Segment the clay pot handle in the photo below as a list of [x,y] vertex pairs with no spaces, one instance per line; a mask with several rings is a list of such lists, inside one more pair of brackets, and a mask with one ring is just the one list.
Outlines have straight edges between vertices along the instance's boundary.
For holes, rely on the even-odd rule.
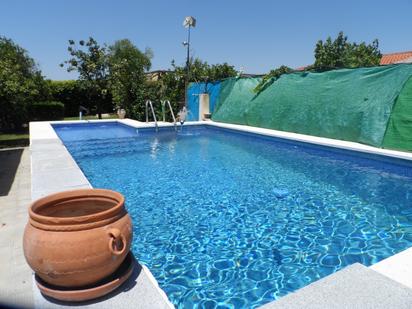
[[[120,230],[116,228],[112,228],[108,231],[109,237],[110,235],[109,246],[109,250],[115,255],[119,255],[123,254],[126,249],[126,240],[123,234],[121,234]],[[117,246],[119,242],[119,240],[122,245],[121,249],[117,251]]]

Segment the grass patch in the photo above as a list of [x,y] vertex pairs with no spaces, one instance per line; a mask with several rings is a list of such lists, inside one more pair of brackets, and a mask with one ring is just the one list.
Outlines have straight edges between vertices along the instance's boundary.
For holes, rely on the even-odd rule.
[[24,146],[29,146],[29,136],[28,132],[8,133],[1,133],[0,131],[0,148],[25,147]]
[[29,134],[27,133],[5,134],[0,133],[0,141],[6,141],[22,139],[27,139],[29,138]]

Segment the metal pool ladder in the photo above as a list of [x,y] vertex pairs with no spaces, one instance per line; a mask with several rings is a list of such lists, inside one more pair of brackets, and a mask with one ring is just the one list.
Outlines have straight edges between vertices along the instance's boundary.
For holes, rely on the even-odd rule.
[[146,100],[145,105],[146,121],[147,124],[148,122],[149,117],[148,112],[148,106],[150,106],[150,107],[155,124],[156,132],[158,132],[158,125],[157,120],[151,100]]
[[177,131],[177,125],[175,116],[169,100],[165,100],[161,101],[162,108],[163,122],[165,122],[165,105],[167,104],[169,108],[170,112],[171,113],[174,125],[175,131]]

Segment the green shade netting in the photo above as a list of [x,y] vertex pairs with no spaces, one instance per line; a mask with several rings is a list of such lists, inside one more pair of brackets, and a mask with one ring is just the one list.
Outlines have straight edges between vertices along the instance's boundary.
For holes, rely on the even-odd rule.
[[343,69],[320,73],[301,72],[284,75],[269,85],[260,94],[254,94],[253,89],[260,82],[261,78],[251,78],[229,79],[222,82],[220,93],[215,110],[212,117],[214,121],[247,125],[331,138],[358,142],[381,147],[393,106],[397,97],[412,74],[412,64],[397,65],[354,69]]
[[412,78],[410,78],[405,85],[398,97],[395,104],[391,114],[382,146],[385,148],[389,148],[396,149],[412,151]]

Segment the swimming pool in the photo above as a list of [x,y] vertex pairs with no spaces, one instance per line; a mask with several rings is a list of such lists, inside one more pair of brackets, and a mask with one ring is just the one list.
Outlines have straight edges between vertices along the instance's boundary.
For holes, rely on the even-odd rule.
[[412,166],[409,162],[310,145],[206,126],[185,126],[182,133],[167,127],[156,133],[151,129],[137,129],[119,124],[54,125],[55,130],[93,186],[117,190],[126,196],[127,206],[134,223],[133,252],[140,262],[147,265],[172,302],[178,307],[255,307],[271,301],[355,262],[370,265],[412,246]]

